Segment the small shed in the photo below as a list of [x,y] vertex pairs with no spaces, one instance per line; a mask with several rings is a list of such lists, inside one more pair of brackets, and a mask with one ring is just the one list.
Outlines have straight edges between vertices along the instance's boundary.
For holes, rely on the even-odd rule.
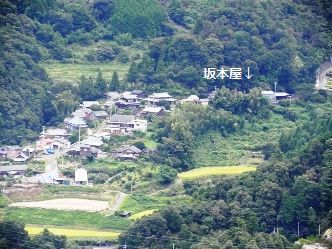
[[80,168],[75,170],[75,183],[78,184],[86,184],[88,183],[88,179],[87,170],[83,169],[84,168]]
[[131,216],[131,212],[127,211],[123,211],[123,212],[119,214],[120,216],[126,218]]

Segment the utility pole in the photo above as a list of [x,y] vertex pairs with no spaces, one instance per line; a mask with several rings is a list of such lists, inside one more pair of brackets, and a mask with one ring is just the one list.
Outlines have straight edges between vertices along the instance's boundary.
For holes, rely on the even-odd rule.
[[276,90],[277,82],[274,82],[275,87],[274,91],[275,90],[274,92],[276,93]]
[[297,236],[300,237],[300,224],[298,221],[297,226],[298,224],[297,229]]
[[173,247],[171,248],[175,249],[175,244],[173,242]]
[[45,134],[45,126],[42,126],[42,138],[44,144]]
[[132,183],[132,179],[131,182],[131,186],[130,191],[132,196],[132,186],[133,188]]
[[81,141],[80,130],[81,127],[79,125],[79,143]]
[[319,237],[321,236],[321,228],[320,223],[318,227]]

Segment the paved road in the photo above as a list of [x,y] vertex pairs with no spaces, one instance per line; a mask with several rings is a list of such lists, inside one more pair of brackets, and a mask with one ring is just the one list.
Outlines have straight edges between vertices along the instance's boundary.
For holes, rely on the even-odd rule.
[[317,89],[330,90],[326,88],[326,83],[327,85],[328,78],[326,75],[327,72],[332,71],[332,61],[326,61],[325,63],[321,64],[321,65],[317,71],[316,88]]
[[102,122],[97,128],[94,133],[97,134],[102,132],[105,128],[107,124],[106,120]]

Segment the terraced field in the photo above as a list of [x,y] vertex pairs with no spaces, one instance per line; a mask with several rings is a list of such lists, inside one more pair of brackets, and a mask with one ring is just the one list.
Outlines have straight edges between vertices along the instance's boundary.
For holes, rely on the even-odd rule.
[[257,167],[253,166],[226,166],[224,167],[216,166],[214,167],[205,167],[199,168],[185,172],[181,173],[178,175],[180,179],[185,180],[192,180],[200,178],[218,176],[230,176],[239,175],[246,172],[255,171]]
[[36,235],[40,233],[46,228],[52,233],[56,235],[64,235],[70,239],[91,239],[95,240],[99,239],[116,240],[120,234],[120,232],[112,231],[111,231],[89,230],[65,228],[58,227],[38,226],[26,225],[25,229],[29,234],[30,235]]
[[55,83],[60,82],[76,83],[79,82],[81,76],[96,78],[99,69],[102,73],[104,79],[110,81],[114,71],[118,73],[120,80],[124,77],[127,72],[129,68],[129,64],[120,64],[116,62],[110,62],[112,63],[94,64],[72,64],[56,63],[44,64],[42,65],[51,78]]
[[151,210],[146,210],[135,214],[130,217],[131,220],[136,220],[141,218],[145,216],[147,216],[155,212],[156,211],[158,210],[156,209],[149,209]]

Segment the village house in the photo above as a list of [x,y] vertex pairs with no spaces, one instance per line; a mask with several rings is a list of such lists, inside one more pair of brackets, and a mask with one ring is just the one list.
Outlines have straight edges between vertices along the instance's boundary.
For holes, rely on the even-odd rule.
[[115,102],[116,107],[122,109],[136,111],[140,108],[140,103],[138,102],[126,102],[123,100],[119,100]]
[[65,127],[72,131],[80,129],[84,129],[88,127],[88,126],[84,120],[78,117],[73,117],[75,118],[66,118],[64,121]]
[[71,134],[68,133],[66,129],[54,128],[56,129],[47,129],[43,135],[43,131],[40,136],[41,137],[54,139],[52,138],[68,138]]
[[76,156],[80,156],[80,154],[81,150],[79,145],[74,145],[76,146],[71,146],[66,152],[66,154],[73,157]]
[[20,154],[13,158],[11,159],[16,163],[23,163],[27,162],[30,157],[23,152],[20,153]]
[[89,137],[82,141],[81,144],[90,145],[90,146],[99,147],[103,144],[102,137],[94,136],[89,136]]
[[148,105],[153,105],[151,106],[158,105],[162,105],[163,103],[167,103],[171,105],[172,105],[176,103],[176,99],[171,96],[168,92],[164,92],[160,93],[154,93],[147,98],[145,99],[148,103]]
[[35,148],[30,147],[26,147],[22,149],[22,152],[30,158],[31,157],[35,154]]
[[59,149],[64,148],[62,149],[67,148],[71,145],[69,144],[71,144],[69,140],[65,138],[59,137],[61,138],[54,138],[53,141],[53,149]]
[[78,118],[79,118],[86,121],[92,121],[96,119],[96,117],[94,113],[91,109],[85,108],[80,108],[82,109],[78,109],[71,114],[71,117]]
[[139,100],[137,96],[138,95],[131,94],[131,92],[124,92],[119,100],[116,101],[115,104],[118,108],[123,109],[128,109],[135,110],[139,109],[140,105]]
[[24,173],[27,169],[28,168],[27,165],[9,165],[7,166],[0,166],[0,176],[9,176],[7,175],[18,176],[23,175]]
[[53,148],[54,139],[50,138],[41,138],[37,141],[36,142],[36,146],[35,148],[37,152],[40,152],[45,150],[46,149]]
[[120,99],[121,98],[121,94],[120,93],[115,91],[110,91],[112,92],[106,92],[105,95],[108,100],[112,100],[115,101]]
[[187,103],[200,103],[200,100],[198,96],[196,95],[190,95],[188,98],[184,99],[183,98],[180,102],[182,103],[180,104]]
[[80,104],[81,107],[86,108],[90,108],[92,106],[100,106],[100,103],[97,101],[83,101],[82,104]]
[[108,116],[107,112],[105,111],[94,111],[94,116],[95,114],[96,119],[101,120],[103,120],[107,118]]
[[130,94],[136,95],[139,99],[143,99],[144,97],[144,91],[140,90],[134,90],[130,92],[132,93]]
[[12,159],[19,155],[22,151],[22,148],[20,146],[16,145],[14,146],[8,146],[5,148],[7,151],[7,158]]
[[147,130],[147,120],[138,119],[133,115],[127,115],[113,114],[107,122],[109,128],[119,128],[119,132],[128,132],[137,130],[138,131],[146,132]]
[[267,91],[262,91],[262,96],[266,97],[272,105],[273,104],[277,104],[278,102],[279,101],[283,99],[287,99],[287,98],[291,97],[291,95],[285,92],[281,92]]
[[200,99],[200,102],[202,106],[208,106],[209,104],[209,99]]
[[132,145],[133,146],[124,146],[114,150],[112,153],[112,156],[115,158],[122,160],[134,160],[138,158],[141,155],[142,151],[136,147]]
[[117,136],[115,135],[121,135],[126,134],[127,130],[127,128],[125,127],[120,127],[117,125],[107,125],[104,130],[107,133],[111,135]]
[[98,155],[98,150],[99,152],[98,148],[94,147],[90,145],[89,145],[84,144],[80,146],[80,156],[85,158],[90,157],[95,157],[95,159]]
[[128,103],[135,103],[139,101],[139,99],[137,95],[133,94],[130,93],[130,92],[126,92],[123,94],[122,95],[120,99]]
[[7,158],[7,150],[4,148],[0,148],[0,160],[3,160]]
[[140,112],[140,116],[145,117],[149,116],[150,115],[162,116],[165,115],[165,109],[163,107],[153,106],[147,106]]

